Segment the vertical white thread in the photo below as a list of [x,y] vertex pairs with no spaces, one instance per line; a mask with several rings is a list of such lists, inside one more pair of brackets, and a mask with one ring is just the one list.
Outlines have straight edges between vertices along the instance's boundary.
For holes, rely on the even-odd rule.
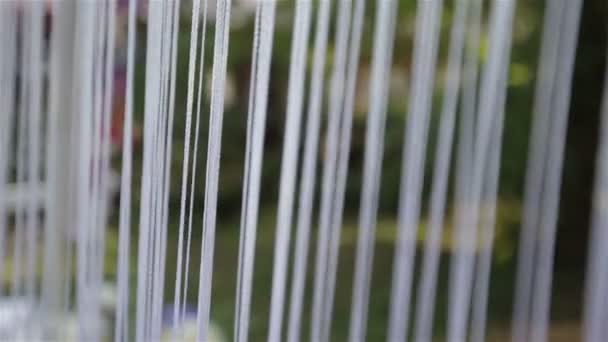
[[[363,180],[360,203],[359,230],[357,244],[356,258],[349,335],[349,340],[353,342],[365,340],[374,251],[376,225],[384,144],[384,136],[387,108],[389,97],[388,87],[392,62],[392,54],[397,12],[398,7],[396,1],[384,1],[379,3],[376,12],[374,34],[373,57],[369,90],[369,106],[367,117],[366,140],[364,158]],[[352,39],[360,39],[359,36]]]
[[351,0],[339,0],[338,6],[334,54],[334,66],[330,80],[328,120],[325,145],[325,156],[322,179],[321,198],[319,224],[315,262],[313,296],[311,319],[311,329],[310,340],[321,342],[323,331],[326,294],[329,246],[333,201],[335,186],[335,177],[338,154],[338,142],[340,123],[341,105],[344,92],[345,73],[351,12]]
[[314,48],[313,65],[311,75],[306,130],[300,187],[300,192],[297,225],[296,245],[294,254],[293,275],[290,305],[287,342],[297,342],[300,338],[300,327],[302,316],[302,306],[304,295],[308,253],[315,184],[321,113],[323,88],[324,84],[324,72],[330,16],[330,0],[325,0],[320,2],[318,10]]
[[205,198],[203,216],[203,238],[201,244],[201,257],[199,279],[199,293],[197,313],[197,341],[206,341],[208,333],[210,309],[212,276],[213,268],[213,252],[215,240],[218,185],[221,149],[222,126],[224,106],[224,95],[226,76],[229,32],[230,26],[231,0],[221,0],[217,2],[216,15],[216,22],[212,78],[212,91],[210,109],[210,117],[205,185]]
[[117,282],[118,292],[116,308],[115,342],[124,342],[129,340],[129,272],[131,231],[131,193],[133,146],[133,90],[134,86],[133,82],[135,63],[135,47],[137,31],[136,22],[137,0],[129,0],[128,15],[127,60],[127,68],[124,113],[121,182],[120,190],[119,235]]
[[432,337],[432,331],[437,277],[443,229],[445,217],[446,196],[451,159],[455,121],[460,86],[463,50],[465,41],[467,20],[469,16],[470,0],[459,0],[456,4],[453,22],[451,30],[447,70],[438,140],[436,148],[430,204],[430,221],[427,234],[422,264],[422,273],[418,289],[418,296],[416,304],[415,338],[417,342],[429,341]]
[[402,341],[406,339],[409,320],[409,309],[416,235],[420,212],[420,200],[422,188],[431,102],[431,98],[434,80],[439,30],[443,1],[425,2],[418,3],[416,23],[416,32],[413,65],[413,70],[410,89],[406,135],[403,152],[398,219],[398,235],[394,259],[392,290],[388,332],[388,341]]
[[285,299],[285,292],[292,220],[292,216],[295,194],[301,119],[304,94],[304,87],[306,64],[305,60],[308,44],[312,5],[310,1],[298,0],[296,4],[294,25],[291,51],[285,128],[282,161],[276,230],[272,287],[270,307],[270,316],[268,342],[277,342],[281,340]]
[[259,15],[256,19],[258,29],[254,32],[253,55],[253,63],[257,64],[252,70],[252,74],[250,86],[255,88],[250,93],[250,106],[248,116],[248,126],[247,143],[250,147],[246,160],[244,175],[243,202],[241,225],[241,242],[239,250],[239,263],[237,279],[237,288],[235,328],[235,341],[244,342],[248,340],[248,332],[253,275],[255,247],[260,190],[265,128],[272,47],[274,32],[275,10],[276,5],[275,1],[258,1],[258,7]]
[[606,309],[604,305],[608,286],[608,278],[606,273],[608,257],[605,244],[608,239],[607,232],[608,222],[606,209],[607,205],[606,196],[608,189],[608,67],[605,72],[601,121],[601,126],[599,136],[599,146],[596,164],[596,171],[592,218],[592,228],[590,236],[585,291],[583,336],[586,342],[600,341],[604,335],[604,318]]
[[515,7],[515,1],[495,1],[492,10],[489,54],[483,75],[475,138],[474,155],[470,194],[470,200],[464,210],[462,221],[457,223],[455,241],[456,253],[452,260],[450,278],[450,291],[448,315],[448,341],[461,341],[466,339],[472,286],[472,280],[475,252],[477,244],[477,229],[479,218],[479,207],[484,177],[484,171],[487,165],[492,131],[492,124],[496,115],[495,107],[506,88],[500,81],[501,66],[509,62],[510,54],[510,41],[513,15]]

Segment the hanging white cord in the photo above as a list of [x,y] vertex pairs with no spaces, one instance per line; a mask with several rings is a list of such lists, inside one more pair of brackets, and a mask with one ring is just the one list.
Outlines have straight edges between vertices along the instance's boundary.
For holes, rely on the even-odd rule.
[[248,116],[248,124],[247,145],[250,146],[246,159],[244,175],[243,201],[237,282],[235,330],[234,341],[243,342],[248,340],[251,295],[252,291],[255,247],[260,190],[265,128],[272,47],[274,32],[275,11],[276,1],[259,1],[257,5],[259,14],[256,18],[257,28],[254,33],[253,54],[253,63],[258,65],[252,68],[252,74],[250,86],[255,88],[250,93],[251,98]]
[[309,93],[306,132],[304,140],[304,155],[302,163],[299,203],[297,222],[297,228],[292,276],[292,284],[290,304],[287,342],[297,342],[300,338],[302,314],[302,306],[304,295],[308,253],[315,184],[321,115],[322,99],[324,80],[324,71],[326,56],[330,14],[330,0],[325,0],[320,2],[318,9],[313,61]]
[[81,339],[94,339],[94,328],[92,324],[91,310],[93,295],[91,285],[87,276],[87,270],[90,258],[87,244],[90,238],[90,230],[94,227],[90,227],[91,201],[90,194],[92,155],[93,104],[93,55],[95,40],[96,11],[95,4],[86,4],[78,7],[76,41],[75,49],[79,62],[74,85],[74,92],[79,95],[74,97],[75,110],[81,113],[79,120],[79,135],[77,193],[77,256],[77,290],[78,316]]
[[129,0],[128,15],[127,60],[127,66],[124,120],[123,127],[122,166],[121,175],[119,221],[119,236],[117,282],[118,292],[116,308],[115,342],[125,342],[129,340],[129,266],[130,259],[131,195],[132,171],[133,145],[133,98],[135,58],[135,49],[137,30],[136,24],[137,0]]
[[404,341],[408,335],[410,297],[416,236],[418,228],[427,139],[436,61],[439,31],[443,1],[425,2],[419,2],[417,10],[416,29],[413,64],[406,129],[406,137],[403,150],[399,208],[398,217],[398,236],[394,259],[393,276],[388,332],[388,341]]
[[606,311],[605,305],[608,291],[608,275],[605,271],[608,267],[608,250],[604,247],[608,237],[608,212],[605,208],[608,208],[607,196],[608,192],[608,68],[605,70],[603,99],[600,117],[601,125],[599,136],[599,146],[596,164],[596,170],[592,217],[592,228],[589,241],[589,252],[587,264],[584,308],[583,337],[586,342],[602,341],[604,335]]
[[189,210],[188,226],[186,246],[185,274],[183,296],[181,307],[181,322],[182,324],[185,318],[186,304],[189,282],[191,246],[191,242],[193,219],[194,202],[196,185],[196,177],[199,135],[200,131],[200,117],[202,102],[203,102],[202,91],[204,84],[205,46],[207,14],[207,0],[204,0],[203,5],[203,19],[201,41],[201,51],[197,100],[195,131],[192,171]]
[[[113,111],[114,79],[115,51],[116,11],[116,0],[108,0],[107,7],[107,34],[103,53],[105,54],[105,72],[102,91],[103,97],[101,137],[101,147],[100,180],[99,180],[101,192],[99,196],[98,203],[100,207],[98,221],[98,251],[96,269],[96,282],[98,294],[102,291],[104,270],[105,250],[105,238],[108,221],[108,212],[111,198],[110,189],[111,128]],[[101,306],[98,311],[101,313]]]
[[[173,328],[175,333],[179,326],[180,304],[181,304],[183,272],[183,263],[182,259],[184,254],[183,249],[187,188],[190,154],[191,132],[192,110],[194,98],[194,82],[196,65],[198,37],[199,31],[198,27],[200,15],[200,0],[194,0],[192,6],[192,21],[190,37],[190,47],[189,52],[187,100],[185,118],[184,147],[183,156],[181,189],[180,208],[178,232],[177,263],[176,277],[174,290],[173,315]],[[199,67],[202,68],[202,60]],[[186,293],[182,294],[185,298]]]
[[467,21],[469,17],[470,0],[460,0],[455,3],[456,7],[450,37],[445,88],[435,158],[430,204],[430,222],[426,236],[421,275],[416,305],[415,338],[417,342],[429,341],[432,337],[432,331],[438,268],[441,249],[441,241],[445,219],[445,208],[454,132],[456,114],[463,62],[463,50],[465,41]]
[[374,249],[381,172],[384,146],[384,137],[387,107],[389,98],[389,85],[396,20],[398,6],[395,0],[379,2],[376,10],[372,64],[369,91],[369,107],[367,115],[367,122],[364,158],[363,182],[360,202],[359,231],[357,245],[355,269],[349,336],[349,341],[355,342],[365,340],[366,332]]
[[365,0],[356,0],[354,8],[348,53],[344,99],[341,110],[338,147],[338,156],[333,203],[333,207],[330,226],[327,267],[327,278],[324,290],[325,294],[323,314],[322,340],[326,342],[330,339],[334,300],[335,287],[338,267],[338,261],[346,185],[350,152],[350,146],[355,96],[363,28],[365,8]]
[[26,296],[32,304],[37,302],[35,284],[37,261],[37,232],[41,223],[38,217],[39,203],[45,203],[34,196],[39,190],[41,181],[40,176],[41,155],[42,115],[43,98],[42,79],[42,46],[43,24],[43,12],[42,3],[34,2],[26,6],[29,13],[31,29],[28,33],[31,35],[29,42],[30,46],[28,50],[29,55],[22,59],[27,60],[31,69],[30,79],[28,79],[31,94],[28,116],[29,121],[28,138],[29,151],[28,170],[28,182],[27,186],[32,196],[29,200],[27,212],[26,246],[25,289]]
[[544,162],[548,147],[546,143],[549,132],[551,97],[555,83],[558,54],[561,20],[565,5],[565,0],[553,0],[546,4],[540,55],[538,73],[535,92],[534,113],[526,174],[522,223],[519,242],[514,304],[512,342],[526,342],[530,315],[530,307],[532,291],[533,267],[533,261],[535,257],[535,238],[539,221],[542,192],[542,180],[545,168]]
[[[9,52],[0,54],[0,111],[7,114],[2,115],[2,136],[0,136],[0,198],[5,198],[4,193],[6,190],[5,186],[9,181],[9,166],[12,160],[13,136],[14,138],[13,130],[16,117],[15,108],[15,88],[13,83],[16,77],[17,46],[16,48],[17,37],[16,4],[13,2],[2,2],[0,5],[0,15],[3,17],[0,21],[0,39]],[[8,203],[2,201],[0,204],[0,260],[4,260],[8,256],[7,249],[7,211]],[[5,262],[0,262],[0,285],[5,283]],[[5,294],[4,286],[0,286],[0,296]]]
[[156,113],[158,106],[158,93],[160,85],[160,75],[155,71],[160,62],[160,44],[156,37],[161,37],[161,3],[153,1],[148,4],[148,22],[146,68],[146,83],[144,129],[144,147],[143,156],[140,212],[139,225],[138,260],[137,288],[136,341],[141,342],[146,341],[147,333],[146,321],[148,316],[147,292],[149,268],[148,262],[150,257],[151,229],[151,222],[152,168],[154,131],[156,124]]
[[558,73],[554,90],[554,99],[551,110],[554,116],[551,122],[551,133],[547,142],[550,149],[547,155],[547,174],[544,180],[544,193],[545,199],[541,208],[541,215],[539,223],[538,256],[537,260],[532,299],[532,324],[530,339],[536,341],[543,341],[547,339],[551,292],[555,240],[559,203],[565,144],[570,104],[571,87],[576,51],[582,0],[567,1],[562,22],[563,33],[560,37],[560,48],[558,54],[561,57],[557,66]]
[[290,63],[287,100],[287,107],[279,191],[273,270],[268,342],[278,342],[282,340],[282,331],[285,301],[285,293],[293,208],[295,196],[301,118],[304,95],[304,86],[306,66],[306,54],[308,47],[312,5],[310,0],[298,0],[296,4]]
[[[16,183],[20,186],[26,185],[27,170],[28,140],[27,142],[29,114],[28,116],[30,102],[29,99],[30,94],[29,83],[31,69],[27,60],[31,46],[30,42],[31,38],[30,12],[26,6],[19,26],[20,30],[18,49],[20,59],[18,81],[19,86],[17,108],[18,118],[16,152]],[[25,255],[24,256],[25,242],[25,236],[27,213],[26,203],[15,203],[15,222],[13,244],[12,275],[12,295],[17,296],[24,295],[23,291]]]
[[492,10],[489,54],[482,81],[475,138],[474,156],[470,194],[470,199],[462,216],[462,222],[457,222],[455,241],[455,254],[452,260],[450,279],[450,292],[448,314],[448,341],[461,341],[466,339],[472,286],[472,280],[477,242],[477,229],[479,222],[479,208],[484,180],[484,171],[488,164],[489,147],[491,140],[493,123],[496,117],[496,105],[507,88],[500,82],[502,66],[510,62],[510,41],[515,1],[495,1]]
[[[494,124],[494,130],[490,144],[489,159],[484,176],[483,192],[481,197],[483,204],[480,222],[480,250],[477,262],[477,268],[473,292],[474,290],[471,326],[471,342],[482,342],[486,340],[487,307],[494,240],[500,166],[505,109],[506,92],[503,92],[498,99],[497,105],[498,111]],[[499,82],[501,83],[500,87],[506,87],[509,68],[509,63],[504,63]],[[506,39],[505,44],[511,44]]]
[[330,84],[329,106],[322,180],[320,212],[315,267],[314,271],[315,277],[314,281],[311,317],[311,327],[310,340],[322,342],[324,312],[326,308],[326,290],[328,266],[328,260],[331,220],[333,209],[333,200],[335,189],[335,175],[337,167],[339,127],[342,101],[344,93],[345,72],[351,12],[351,0],[338,0],[338,15],[335,34],[334,63]]
[[199,289],[197,311],[197,341],[206,341],[208,337],[211,295],[211,290],[213,266],[213,254],[215,239],[219,172],[220,163],[222,129],[228,49],[231,7],[231,0],[218,0],[216,10],[216,20],[213,65],[212,70],[210,115],[208,145],[205,184],[205,198],[203,216],[200,271],[199,272]]

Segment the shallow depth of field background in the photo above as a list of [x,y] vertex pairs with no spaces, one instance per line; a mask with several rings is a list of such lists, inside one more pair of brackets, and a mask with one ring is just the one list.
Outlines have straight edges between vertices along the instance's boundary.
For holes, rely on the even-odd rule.
[[[604,0],[585,0],[574,78],[561,200],[553,290],[551,338],[556,341],[572,341],[578,339],[591,192],[605,58],[608,5]],[[489,302],[488,340],[505,340],[509,335],[518,236],[532,107],[544,8],[543,1],[520,0],[517,7],[510,71],[497,217],[496,237]],[[254,9],[253,1],[235,0],[231,30],[220,178],[218,223],[212,298],[212,318],[227,338],[231,337],[235,295],[241,198]],[[380,200],[368,325],[368,341],[381,341],[385,339],[387,324],[400,175],[416,9],[416,0],[399,0],[398,24],[391,77]],[[273,248],[284,123],[294,1],[279,1],[272,64],[263,166],[260,216],[256,246],[254,286],[250,332],[252,342],[266,339],[272,268]],[[375,1],[368,1],[358,81],[349,169],[331,341],[344,341],[347,335],[355,254],[366,118]],[[165,301],[170,305],[173,301],[178,223],[190,35],[190,1],[183,1],[179,38],[175,118]],[[203,202],[205,157],[208,121],[208,101],[213,45],[214,8],[211,4],[205,50],[205,73],[206,93],[203,104],[194,210],[194,224],[188,301],[195,311],[198,290],[201,222]],[[419,239],[421,243],[425,237],[426,207],[442,90],[453,1],[446,1],[442,24],[442,34],[433,105]],[[446,316],[448,267],[451,250],[451,207],[448,203],[437,299],[435,336],[442,337]],[[138,26],[138,49],[136,77],[136,125],[142,130],[145,68],[146,17],[140,16]],[[116,194],[107,240],[106,278],[111,282],[115,277],[118,234],[118,198]],[[142,144],[139,139],[135,146],[133,225],[136,235]],[[305,304],[310,302],[315,250],[313,240],[309,254],[308,282]],[[325,75],[328,79],[332,69],[333,43],[332,24]],[[132,246],[131,275],[135,281],[137,248]],[[324,125],[319,148],[319,172],[323,164]],[[303,337],[308,337],[308,304],[304,311]],[[484,31],[479,57],[483,62],[487,43]],[[314,213],[312,238],[316,236],[318,198]],[[120,152],[113,156],[115,170],[120,171]],[[312,60],[313,21],[308,63]],[[417,258],[423,247],[418,243]],[[321,177],[318,172],[317,195]],[[126,17],[119,20],[126,27]]]

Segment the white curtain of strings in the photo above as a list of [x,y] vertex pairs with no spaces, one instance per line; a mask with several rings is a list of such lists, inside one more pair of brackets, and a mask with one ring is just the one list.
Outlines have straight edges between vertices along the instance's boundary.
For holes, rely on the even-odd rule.
[[[120,170],[117,261],[109,264],[105,257],[108,225],[113,81],[117,1],[0,1],[0,195],[0,294],[4,300],[25,302],[28,314],[12,323],[0,322],[0,339],[43,340],[68,336],[57,328],[60,315],[75,311],[78,340],[152,341],[161,340],[164,306],[172,301],[170,340],[183,340],[190,283],[197,281],[196,341],[209,340],[214,265],[235,270],[236,282],[233,340],[243,342],[249,339],[266,121],[269,103],[283,103],[271,95],[274,30],[280,0],[255,0],[247,113],[240,224],[237,265],[214,259],[231,20],[232,0],[128,1],[126,90]],[[447,0],[452,7],[439,116],[437,142],[431,145],[429,133],[444,9],[443,0],[417,0],[413,42],[407,108],[401,108],[405,123],[392,281],[385,322],[387,341],[431,341],[437,319],[445,319],[447,341],[485,341],[499,178],[511,47],[517,4],[515,0]],[[405,25],[396,0],[294,0],[292,27],[271,283],[268,298],[268,342],[299,341],[305,335],[315,342],[330,341],[337,284],[341,235],[356,96],[367,96],[363,162],[348,341],[365,341],[373,273],[373,262],[390,85],[393,63],[396,31]],[[572,79],[582,0],[546,0],[545,5],[527,170],[514,299],[512,341],[546,341],[548,332],[556,229]],[[588,271],[585,294],[583,334],[586,341],[605,341],[606,302],[608,290],[606,194],[608,183],[608,90],[604,90]],[[446,317],[435,318],[439,264],[449,196],[453,196],[452,244]],[[101,295],[107,268],[116,268],[115,329],[103,325]],[[364,31],[371,31],[368,95],[356,94]],[[144,95],[142,150],[134,151],[134,94],[137,86]],[[425,181],[430,184],[429,217],[421,256],[416,256]],[[189,26],[187,75],[177,74],[179,27]],[[184,137],[181,171],[171,172],[174,135]],[[200,134],[208,138],[203,180],[196,178]],[[137,15],[145,12],[147,44],[137,45]],[[136,54],[145,55],[145,83],[135,83]],[[177,218],[177,246],[168,246],[168,227],[170,219]],[[178,250],[174,274],[167,274],[167,248]],[[430,146],[436,146],[429,180],[424,180]],[[179,210],[170,211],[169,192],[179,191]],[[52,13],[50,40],[45,42],[45,11]],[[204,184],[204,203],[194,203],[197,184]],[[173,131],[177,116],[186,123],[183,133]],[[177,97],[176,83],[186,84],[186,98]],[[201,232],[201,246],[192,246],[194,230]],[[486,40],[486,55],[482,62],[479,55],[482,38]],[[200,268],[199,279],[188,279],[193,266]],[[202,225],[193,225],[193,215],[202,211]],[[180,24],[180,16],[187,9],[191,21]],[[176,112],[176,101],[185,101],[185,112]],[[414,276],[415,258],[422,258],[418,276]],[[211,66],[206,66],[205,51],[211,46]],[[210,84],[209,101],[203,101],[205,84]],[[174,282],[174,293],[164,293],[167,282]],[[207,38],[208,20],[212,23],[214,39]],[[194,249],[200,249],[200,260],[192,259]],[[180,188],[171,188],[173,178],[179,179]],[[364,16],[373,10],[373,25]],[[134,168],[135,157],[141,160],[141,169]],[[304,309],[310,299],[311,313]]]

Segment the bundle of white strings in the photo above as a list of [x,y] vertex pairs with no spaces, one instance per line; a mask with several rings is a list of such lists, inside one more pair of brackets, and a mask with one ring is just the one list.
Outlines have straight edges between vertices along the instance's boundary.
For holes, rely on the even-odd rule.
[[[43,1],[0,1],[0,214],[0,340],[61,340],[73,337],[83,341],[156,341],[167,335],[172,340],[185,339],[186,311],[192,265],[199,267],[196,316],[196,341],[216,339],[210,325],[224,108],[226,100],[232,0],[128,1],[126,85],[120,167],[117,262],[107,262],[106,243],[113,180],[111,142],[117,1]],[[512,38],[516,16],[516,0],[453,0],[436,144],[428,142],[444,11],[443,0],[417,1],[407,108],[402,108],[405,124],[391,291],[387,306],[386,333],[388,342],[433,339],[439,265],[452,172],[454,177],[452,239],[446,326],[447,341],[486,341],[487,311]],[[373,29],[358,224],[348,341],[366,341],[385,134],[393,61],[396,32],[407,24],[398,15],[398,0],[327,0],[294,0],[278,199],[271,289],[268,295],[268,342],[299,341],[306,326],[312,342],[331,341],[331,334],[354,117],[364,32]],[[546,0],[526,176],[515,290],[512,341],[544,341],[548,338],[555,239],[573,71],[582,0]],[[256,0],[247,116],[238,259],[233,339],[242,342],[249,340],[257,231],[268,102],[282,103],[269,95],[274,35],[280,0]],[[605,341],[606,296],[608,292],[606,192],[608,185],[608,89],[605,85],[584,308],[584,338],[588,341]],[[142,151],[134,152],[134,100],[138,15],[146,13],[145,71]],[[429,212],[418,277],[414,276],[426,164],[431,165]],[[203,204],[194,204],[200,128],[208,127]],[[115,268],[114,329],[104,319],[104,292],[108,268]],[[187,77],[181,80],[177,68],[180,27],[190,24]],[[182,170],[171,171],[174,134],[184,135]],[[210,73],[206,73],[205,55],[208,18],[214,24]],[[310,320],[305,319],[306,278],[313,276]],[[177,250],[176,274],[167,274],[167,249]],[[163,310],[173,298],[170,333],[163,331]],[[169,220],[177,220],[177,246],[168,246]],[[169,194],[179,191],[179,212],[170,211]],[[45,36],[46,11],[53,15],[48,45]],[[201,246],[192,247],[194,229],[201,231]],[[75,311],[73,330],[60,321]],[[194,211],[202,211],[202,226],[193,226]],[[185,121],[185,132],[174,132],[174,120]],[[180,81],[188,88],[184,99],[175,92]],[[318,219],[314,215],[316,188],[320,188]],[[482,39],[487,43],[483,63],[478,56]],[[208,108],[202,99],[207,82],[210,86]],[[185,112],[176,112],[176,101],[185,101]],[[200,260],[190,260],[194,248],[200,248]],[[165,293],[165,283],[174,282],[174,293]],[[192,20],[179,24],[185,8]],[[436,146],[431,164],[427,163],[430,146]],[[364,18],[373,10],[373,28]],[[311,248],[316,253],[311,267],[308,262]],[[133,159],[141,159],[141,169],[134,169]],[[180,188],[171,189],[173,178],[179,179]],[[317,219],[316,240],[311,237]],[[137,182],[140,194],[131,193]]]

